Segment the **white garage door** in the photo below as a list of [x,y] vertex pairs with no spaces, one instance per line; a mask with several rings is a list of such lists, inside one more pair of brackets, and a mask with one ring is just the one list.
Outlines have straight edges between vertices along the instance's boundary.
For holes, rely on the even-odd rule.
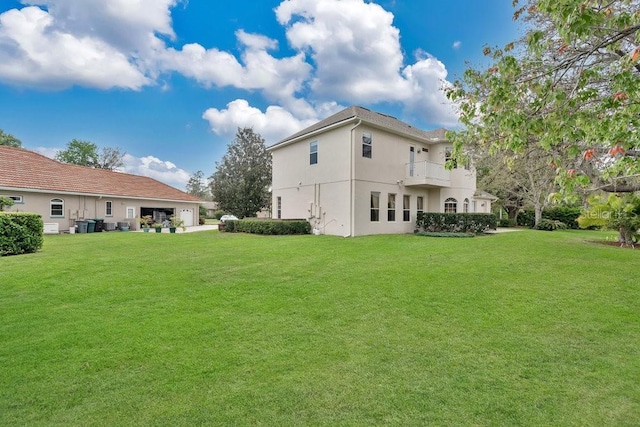
[[181,209],[180,212],[180,219],[184,222],[184,226],[192,226],[194,225],[193,216],[193,209]]

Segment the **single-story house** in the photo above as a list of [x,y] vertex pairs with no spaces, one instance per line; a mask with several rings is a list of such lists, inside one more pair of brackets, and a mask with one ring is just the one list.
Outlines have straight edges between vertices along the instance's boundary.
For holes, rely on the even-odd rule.
[[98,218],[103,220],[106,231],[127,225],[132,229],[140,228],[139,219],[143,216],[149,215],[157,222],[165,221],[172,215],[179,215],[186,226],[198,225],[200,199],[156,180],[152,178],[125,173],[62,163],[35,152],[20,148],[0,146],[0,195],[13,199],[14,205],[8,210],[13,211],[35,212],[41,215],[45,224],[45,230],[52,232],[64,232],[75,226],[76,221]]
[[491,204],[495,197],[485,192],[476,192],[476,172],[472,165],[459,165],[451,171],[444,166],[452,152],[452,143],[446,139],[446,129],[424,131],[390,116],[356,106],[351,106],[269,147],[272,157],[272,214],[274,218],[291,219],[307,219],[319,233],[346,236],[391,233],[408,233],[414,230],[418,212],[491,212]]

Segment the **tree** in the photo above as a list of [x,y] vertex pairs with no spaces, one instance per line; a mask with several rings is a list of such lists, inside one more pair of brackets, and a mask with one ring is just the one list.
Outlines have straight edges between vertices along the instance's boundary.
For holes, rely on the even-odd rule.
[[587,228],[595,226],[605,227],[619,231],[619,235],[618,239],[621,245],[627,245],[634,246],[638,241],[638,231],[640,228],[640,197],[634,194],[625,194],[621,195],[611,194],[607,197],[596,195],[589,198],[589,209],[578,218],[578,222],[581,228]]
[[203,171],[198,170],[191,176],[186,186],[186,192],[199,198],[203,200],[209,199],[210,195],[209,190],[204,180],[205,178]]
[[18,148],[22,146],[22,142],[18,139],[12,135],[10,134],[5,133],[1,128],[0,131],[0,146],[6,146]]
[[451,133],[454,144],[454,158],[463,153],[465,145],[472,141],[482,141],[489,152],[505,151],[522,154],[529,146],[564,154],[553,161],[564,197],[575,199],[578,188],[630,191],[640,190],[640,181],[636,179],[640,171],[640,102],[640,35],[640,0],[530,0],[515,12],[514,19],[523,19],[528,22],[528,32],[522,40],[509,44],[502,49],[485,48],[485,52],[493,61],[492,66],[482,71],[470,69],[447,92],[448,97],[458,103],[465,131]]
[[67,144],[67,149],[58,152],[55,157],[60,162],[102,169],[113,170],[124,165],[123,157],[126,153],[122,152],[119,148],[106,147],[99,150],[97,145],[88,141],[74,139]]
[[4,210],[5,207],[10,207],[14,205],[14,203],[13,199],[10,198],[5,196],[0,196],[0,212]]
[[270,202],[270,194],[268,189],[271,184],[271,155],[267,152],[264,139],[250,128],[238,128],[235,138],[228,148],[220,162],[216,162],[216,170],[210,178],[211,192],[214,200],[218,202],[220,208],[239,217],[254,217],[258,211],[268,206]]

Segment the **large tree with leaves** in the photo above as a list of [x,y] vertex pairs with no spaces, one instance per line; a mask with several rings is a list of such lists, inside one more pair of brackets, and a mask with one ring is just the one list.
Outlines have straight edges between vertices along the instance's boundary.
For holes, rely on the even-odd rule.
[[250,128],[238,128],[235,138],[229,145],[226,153],[220,161],[216,163],[216,170],[210,178],[211,192],[214,200],[218,202],[221,209],[240,217],[253,217],[258,212],[270,204],[270,194],[268,190],[271,184],[272,175],[271,170],[271,155],[267,152],[264,139]]
[[14,136],[10,134],[5,133],[1,128],[0,130],[0,145],[4,146],[15,147],[17,148],[22,146],[22,145],[21,141]]
[[66,163],[103,169],[112,170],[124,166],[123,160],[125,153],[118,148],[105,147],[100,150],[96,144],[86,141],[74,139],[67,144],[66,149],[60,151],[55,155],[56,160]]
[[207,200],[210,199],[210,194],[209,189],[205,181],[205,174],[199,170],[192,174],[186,186],[186,192],[199,198],[203,200]]
[[455,145],[454,156],[462,155],[466,144],[479,141],[490,152],[522,153],[531,146],[563,154],[550,159],[549,164],[555,167],[564,197],[574,197],[578,188],[630,191],[640,190],[640,135],[638,131],[640,116],[640,0],[530,0],[525,3],[513,0],[517,7],[514,18],[526,21],[528,31],[522,40],[509,44],[502,49],[484,49],[494,63],[486,70],[467,70],[462,80],[455,83],[448,93],[448,97],[459,104],[464,131],[450,133]]

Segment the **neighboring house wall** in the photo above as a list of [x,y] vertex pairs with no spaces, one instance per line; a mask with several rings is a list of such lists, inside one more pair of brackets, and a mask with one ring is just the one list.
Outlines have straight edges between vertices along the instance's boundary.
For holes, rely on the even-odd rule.
[[[138,229],[142,208],[171,209],[183,218],[186,225],[198,225],[198,204],[194,203],[154,200],[133,199],[103,196],[95,196],[58,193],[39,193],[20,190],[9,191],[0,189],[0,195],[19,197],[22,201],[14,204],[8,211],[33,212],[41,215],[44,223],[57,223],[60,231],[67,231],[74,226],[76,220],[98,218],[104,219],[104,223],[129,222],[133,230]],[[57,215],[58,209],[62,204],[61,215]],[[60,205],[59,200],[63,201]]]

